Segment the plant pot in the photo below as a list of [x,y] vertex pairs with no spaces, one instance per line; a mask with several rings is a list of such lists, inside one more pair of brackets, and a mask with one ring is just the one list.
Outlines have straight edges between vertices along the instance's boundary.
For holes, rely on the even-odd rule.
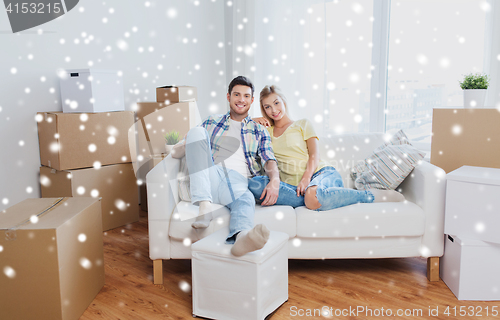
[[166,151],[165,153],[166,155],[170,154],[174,146],[175,145],[170,145],[166,144],[165,147],[166,147]]
[[467,89],[462,91],[464,91],[464,108],[484,108],[484,105],[487,89]]

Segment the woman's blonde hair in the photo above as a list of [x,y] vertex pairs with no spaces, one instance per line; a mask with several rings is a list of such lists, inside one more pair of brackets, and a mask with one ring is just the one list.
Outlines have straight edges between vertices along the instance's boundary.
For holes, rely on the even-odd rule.
[[273,93],[279,96],[283,102],[283,103],[285,107],[285,111],[286,115],[290,118],[289,108],[287,107],[287,103],[286,98],[282,92],[280,88],[274,85],[267,85],[261,90],[260,95],[260,104],[262,116],[268,120],[273,127],[274,123],[274,120],[269,117],[266,113],[263,104],[263,100]]

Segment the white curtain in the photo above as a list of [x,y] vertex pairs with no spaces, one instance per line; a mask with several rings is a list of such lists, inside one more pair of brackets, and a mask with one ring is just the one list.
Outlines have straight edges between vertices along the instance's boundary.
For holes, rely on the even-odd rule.
[[490,14],[487,15],[485,46],[485,55],[484,72],[490,76],[490,85],[488,89],[485,105],[490,107],[494,106],[500,109],[500,1],[496,0],[489,0],[490,10]]
[[[274,84],[280,87],[286,96],[291,115],[294,120],[306,118],[313,122],[318,134],[369,131],[371,102],[370,89],[372,82],[372,74],[380,69],[375,68],[380,61],[372,62],[372,50],[379,47],[373,44],[374,0],[351,1],[303,0],[254,0],[250,1],[236,0],[226,10],[226,38],[231,42],[231,46],[226,48],[228,82],[237,74],[247,75],[253,80],[256,87],[255,101],[251,112],[251,116],[260,116],[259,92],[266,85]],[[385,89],[385,82],[381,87]]]
[[[235,0],[226,10],[226,39],[230,39],[231,47],[226,48],[226,56],[231,58],[226,66],[228,82],[236,75],[244,75],[251,78],[256,87],[255,100],[251,110],[251,116],[261,116],[259,98],[260,91],[266,85],[274,84],[280,87],[285,93],[293,119],[308,118],[318,124],[317,129],[321,135],[323,129],[323,119],[326,102],[325,89],[325,41],[324,26],[317,22],[313,23],[319,16],[324,21],[323,1],[281,0],[264,1],[260,0],[251,1]],[[308,13],[313,9],[315,14]]]

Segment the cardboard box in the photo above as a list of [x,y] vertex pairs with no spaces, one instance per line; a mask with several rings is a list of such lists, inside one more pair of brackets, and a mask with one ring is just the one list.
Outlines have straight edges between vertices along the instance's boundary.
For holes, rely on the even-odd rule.
[[448,173],[464,165],[496,168],[500,168],[500,112],[496,109],[434,109],[433,113],[432,126],[431,163],[442,168]]
[[[146,155],[141,153],[144,158],[151,155],[164,153],[166,152],[164,134],[171,131],[178,131],[182,139],[189,129],[201,123],[201,119],[196,102],[184,102],[172,104],[145,102],[138,103],[137,117],[140,122],[137,127],[137,141],[147,141],[147,146],[138,145],[140,150],[147,149],[149,153]],[[145,136],[145,139],[141,139],[141,136]]]
[[41,199],[27,199],[11,207],[0,213],[0,227],[2,235],[0,239],[0,268],[2,272],[0,279],[0,316],[2,320],[27,320],[31,319],[70,320],[79,319],[103,286],[104,279],[103,240],[101,218],[101,205],[100,200],[86,197],[85,198]]
[[83,69],[74,69],[72,70],[66,70],[64,77],[60,81],[60,85],[61,99],[64,113],[79,113],[83,112],[90,113],[101,112],[124,111],[124,97],[122,80],[117,71],[113,70]]
[[120,112],[80,114],[55,112],[37,113],[40,159],[41,164],[58,170],[75,169],[79,168],[92,167],[96,161],[103,165],[131,162],[128,137],[128,129],[134,125],[134,116],[132,111],[124,111]]
[[137,183],[132,164],[129,163],[104,166],[98,169],[92,168],[59,171],[48,167],[41,167],[40,171],[41,193],[43,198],[52,197],[92,197],[97,198],[102,197],[102,226],[103,230],[108,230],[128,224],[139,220],[139,213]]
[[500,274],[498,271],[500,267],[500,245],[473,239],[469,239],[451,235],[446,237],[444,254],[440,261],[440,277],[446,284],[459,300],[480,300],[485,301],[496,300],[500,300]]
[[169,101],[170,103],[174,103],[186,101],[197,101],[197,91],[196,87],[188,86],[164,86],[162,87],[157,87],[156,92],[157,102],[162,102]]
[[142,182],[139,187],[140,197],[140,206],[141,210],[148,212],[147,197],[146,176],[148,172],[152,169],[164,159],[168,155],[164,154],[160,155],[155,155],[149,158],[145,165],[142,166],[139,170],[138,177]]
[[456,235],[463,237],[498,243],[500,244],[500,234],[499,230],[500,224],[500,169],[464,166],[447,174],[446,200],[445,213],[445,233]]

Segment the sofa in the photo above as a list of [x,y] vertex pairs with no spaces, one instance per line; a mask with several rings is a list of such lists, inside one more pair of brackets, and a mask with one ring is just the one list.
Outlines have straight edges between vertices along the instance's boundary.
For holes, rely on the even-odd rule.
[[[406,198],[405,202],[356,204],[327,211],[313,211],[304,207],[276,206],[264,207],[257,204],[255,214],[255,224],[263,223],[271,230],[284,232],[289,235],[288,250],[288,259],[345,259],[422,257],[427,258],[427,276],[430,282],[439,280],[439,257],[443,255],[444,244],[445,174],[444,170],[422,160],[397,188]],[[177,259],[191,259],[190,244],[224,227],[228,231],[230,213],[226,207],[219,206],[215,212],[210,227],[204,230],[196,230],[191,227],[199,208],[179,198],[177,177],[179,173],[180,160],[168,156],[151,170],[146,176],[148,203],[149,253],[153,263],[154,284],[163,284],[162,260]],[[375,149],[386,141],[387,137],[382,133],[355,133],[334,135],[320,138],[320,157],[335,167],[342,176],[346,187],[354,187],[349,171],[354,165],[368,157]]]

